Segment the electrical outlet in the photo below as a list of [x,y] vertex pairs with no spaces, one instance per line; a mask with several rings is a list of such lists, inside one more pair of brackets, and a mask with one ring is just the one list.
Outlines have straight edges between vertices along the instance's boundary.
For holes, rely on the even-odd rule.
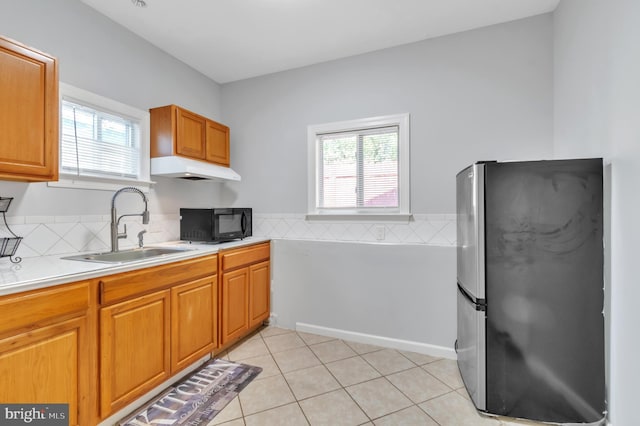
[[376,239],[379,240],[384,240],[385,238],[385,227],[382,225],[376,225],[374,228],[374,234]]

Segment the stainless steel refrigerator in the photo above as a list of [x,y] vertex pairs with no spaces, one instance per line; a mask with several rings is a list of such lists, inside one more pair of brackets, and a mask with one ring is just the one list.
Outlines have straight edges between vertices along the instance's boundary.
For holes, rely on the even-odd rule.
[[457,362],[465,385],[477,409],[491,414],[556,423],[596,423],[605,417],[603,285],[603,173],[602,158],[520,162],[480,162],[463,169],[457,176],[457,322]]

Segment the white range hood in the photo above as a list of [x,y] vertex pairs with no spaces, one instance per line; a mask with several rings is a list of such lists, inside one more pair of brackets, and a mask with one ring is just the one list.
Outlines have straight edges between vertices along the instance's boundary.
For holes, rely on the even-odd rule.
[[161,157],[151,158],[151,175],[180,178],[192,180],[200,180],[204,179],[218,181],[241,181],[240,175],[230,168],[217,165],[210,163],[177,156]]

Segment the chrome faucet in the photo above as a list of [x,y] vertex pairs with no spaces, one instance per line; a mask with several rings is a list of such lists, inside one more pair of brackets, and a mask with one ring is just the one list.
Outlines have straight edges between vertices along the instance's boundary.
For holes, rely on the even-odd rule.
[[[122,238],[127,238],[126,223],[124,226],[124,232],[120,234],[118,230],[120,218],[121,219],[126,216],[142,216],[142,220],[143,224],[148,224],[149,222],[148,200],[144,193],[138,189],[133,187],[124,187],[115,192],[112,198],[111,205],[111,252],[118,252],[118,240]],[[115,205],[116,197],[123,192],[130,192],[137,193],[142,197],[144,204],[144,212],[137,214],[125,214],[118,217]]]

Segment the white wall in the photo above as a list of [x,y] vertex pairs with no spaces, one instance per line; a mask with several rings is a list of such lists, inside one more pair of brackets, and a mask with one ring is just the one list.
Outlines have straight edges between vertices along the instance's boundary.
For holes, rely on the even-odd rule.
[[243,177],[243,182],[234,185],[237,205],[251,205],[261,213],[306,213],[307,169],[306,129],[308,125],[336,121],[407,112],[411,114],[411,206],[414,213],[454,213],[455,174],[471,162],[479,160],[526,159],[550,158],[552,154],[552,29],[551,14],[535,17],[339,60],[223,85],[222,90],[223,120],[231,127],[233,143],[231,149],[234,167]]
[[554,148],[557,156],[603,156],[607,165],[609,224],[606,257],[608,275],[605,287],[607,323],[610,422],[617,426],[638,424],[637,385],[640,381],[640,343],[637,330],[640,318],[637,302],[640,298],[637,267],[638,244],[640,240],[638,184],[640,180],[640,59],[640,2],[633,0],[562,0],[554,15],[554,105],[555,137]]
[[[220,119],[221,102],[220,87],[216,83],[85,5],[77,0],[0,0],[0,34],[53,55],[59,59],[59,80],[143,110],[158,106],[174,103],[215,119]],[[0,196],[15,196],[8,215],[13,216],[45,216],[109,215],[111,192],[50,188],[44,183],[31,184],[0,181]],[[152,214],[177,214],[180,205],[211,206],[218,202],[221,185],[207,182],[188,182],[157,178],[158,183],[150,192],[150,206]],[[117,203],[125,209],[139,209],[139,201],[132,197],[130,202],[125,197]]]
[[[548,14],[513,22],[223,85],[222,90],[223,119],[232,129],[234,167],[243,177],[243,182],[226,187],[236,205],[251,205],[260,216],[257,229],[270,228],[268,235],[283,238],[274,243],[273,310],[280,325],[293,328],[299,323],[357,333],[414,342],[415,348],[452,356],[455,337],[455,222],[447,220],[455,210],[455,174],[475,160],[533,159],[552,158],[552,16]],[[417,220],[408,226],[385,225],[390,245],[377,244],[369,223],[305,224],[307,192],[307,148],[306,131],[308,125],[404,112],[411,113],[411,204]],[[435,222],[444,222],[437,230]]]

